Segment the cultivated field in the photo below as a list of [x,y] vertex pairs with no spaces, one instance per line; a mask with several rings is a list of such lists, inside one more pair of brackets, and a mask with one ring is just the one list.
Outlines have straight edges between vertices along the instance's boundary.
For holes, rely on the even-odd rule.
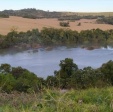
[[[0,18],[0,34],[6,34],[11,31],[12,28],[16,28],[18,32],[19,31],[25,31],[30,30],[36,28],[38,28],[40,30],[44,27],[50,27],[59,28],[63,28],[65,27],[60,27],[59,22],[57,19],[28,19],[20,17],[12,17],[12,16],[9,18]],[[96,19],[89,20],[85,19],[82,19],[74,22],[70,22],[70,27],[66,27],[72,30],[76,30],[78,31],[90,29],[94,29],[99,28],[103,30],[106,30],[113,29],[113,25],[103,24],[96,24]],[[77,26],[77,25],[80,21],[81,25],[82,26]]]

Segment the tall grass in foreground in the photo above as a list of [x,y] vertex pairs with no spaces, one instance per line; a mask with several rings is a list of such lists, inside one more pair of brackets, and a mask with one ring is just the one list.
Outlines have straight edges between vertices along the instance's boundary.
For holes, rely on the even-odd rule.
[[44,92],[37,94],[33,93],[29,94],[23,93],[11,93],[13,94],[0,93],[0,112],[113,112],[113,87],[108,87],[110,88],[96,89],[98,88],[93,89],[81,90],[69,90],[65,91],[55,90],[50,90],[46,89]]

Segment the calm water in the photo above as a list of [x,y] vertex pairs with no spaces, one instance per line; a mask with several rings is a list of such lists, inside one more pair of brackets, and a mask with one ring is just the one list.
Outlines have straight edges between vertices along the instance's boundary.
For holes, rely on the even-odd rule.
[[43,49],[39,49],[37,53],[37,51],[29,50],[21,52],[7,51],[9,52],[0,52],[0,64],[5,63],[9,63],[10,65],[15,67],[20,66],[27,69],[41,77],[45,78],[49,75],[54,75],[54,70],[59,70],[59,66],[60,60],[62,60],[68,57],[69,58],[73,58],[74,62],[78,65],[79,68],[82,68],[88,66],[92,66],[93,68],[97,68],[101,66],[104,63],[110,60],[113,60],[113,49],[111,48],[106,49],[102,48],[101,49],[89,50],[78,48],[68,48],[68,49],[65,47],[59,47],[54,49],[50,51],[47,51]]

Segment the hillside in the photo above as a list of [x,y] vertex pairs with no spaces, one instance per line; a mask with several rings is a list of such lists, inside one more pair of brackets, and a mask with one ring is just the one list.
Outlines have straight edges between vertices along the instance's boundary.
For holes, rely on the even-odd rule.
[[[82,30],[86,30],[95,29],[100,28],[98,29],[106,30],[113,29],[113,12],[104,12],[96,13],[74,12],[60,12],[52,11],[54,12],[40,10],[38,9],[39,10],[32,8],[27,8],[29,9],[13,10],[8,10],[0,11],[0,34],[6,34],[11,31],[12,28],[16,28],[17,31],[22,31],[27,32],[25,31],[31,30],[35,28],[37,28],[40,30],[42,30],[43,27],[56,28],[64,28],[59,25],[60,21],[67,21],[71,22],[69,24],[70,27],[66,27],[72,30],[75,30],[80,32]],[[78,26],[79,22],[81,24]]]
[[66,13],[58,12],[54,12],[56,11],[52,12],[40,10],[37,10],[33,8],[28,8],[28,9],[14,10],[5,10],[0,12],[1,17],[3,15],[4,18],[4,15],[8,17],[9,16],[17,16],[27,18],[34,18],[32,19],[41,18],[57,18],[62,16]]
[[[12,28],[16,28],[18,32],[22,31],[26,32],[27,30],[31,30],[35,28],[38,28],[40,31],[43,27],[54,28],[65,28],[63,27],[61,27],[59,24],[60,20],[59,22],[58,19],[54,18],[48,18],[50,19],[45,18],[41,19],[31,19],[19,17],[13,16],[8,17],[10,18],[0,18],[0,34],[4,34],[4,35],[11,31]],[[113,25],[107,24],[98,24],[96,23],[96,19],[80,19],[82,20],[77,20],[73,22],[71,20],[70,23],[70,27],[65,27],[67,28],[68,28],[72,30],[76,30],[80,32],[81,30],[85,30],[89,29],[89,30],[91,29],[95,29],[100,28],[98,29],[106,30],[113,29]],[[81,26],[78,26],[78,23],[81,23]]]

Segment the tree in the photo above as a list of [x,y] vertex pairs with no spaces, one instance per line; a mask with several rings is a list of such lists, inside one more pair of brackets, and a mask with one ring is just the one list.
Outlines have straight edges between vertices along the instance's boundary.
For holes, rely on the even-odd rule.
[[103,64],[101,68],[100,69],[104,76],[104,80],[107,81],[107,82],[112,84],[113,86],[113,61],[111,60],[107,62],[108,63]]
[[13,76],[17,79],[20,77],[21,77],[22,74],[26,71],[28,70],[21,68],[23,67],[12,67],[12,71],[11,72]]
[[61,60],[59,66],[60,66],[60,70],[56,72],[55,71],[55,76],[58,80],[60,85],[58,86],[61,88],[67,88],[69,84],[69,81],[73,73],[74,72],[78,70],[78,66],[74,63],[73,64],[73,59],[67,58],[65,60]]
[[48,76],[46,80],[47,87],[54,87],[52,88],[58,87],[58,79],[56,77],[52,76]]
[[6,92],[9,93],[14,90],[15,90],[15,86],[16,82],[15,78],[10,74],[4,75],[5,74],[0,74],[0,86],[1,90]]
[[0,69],[0,73],[6,74],[11,72],[11,65],[7,64],[1,64]]
[[21,75],[17,80],[16,86],[16,90],[20,91],[20,92],[24,91],[22,92],[33,92],[33,91],[37,92],[39,90],[40,86],[38,85],[40,85],[40,81],[36,75],[35,74],[28,71],[24,71]]
[[61,71],[65,72],[68,76],[69,78],[72,74],[74,70],[75,71],[78,70],[78,66],[74,63],[73,64],[73,59],[67,58],[64,59],[66,60],[61,60],[59,65],[60,67],[60,71]]

